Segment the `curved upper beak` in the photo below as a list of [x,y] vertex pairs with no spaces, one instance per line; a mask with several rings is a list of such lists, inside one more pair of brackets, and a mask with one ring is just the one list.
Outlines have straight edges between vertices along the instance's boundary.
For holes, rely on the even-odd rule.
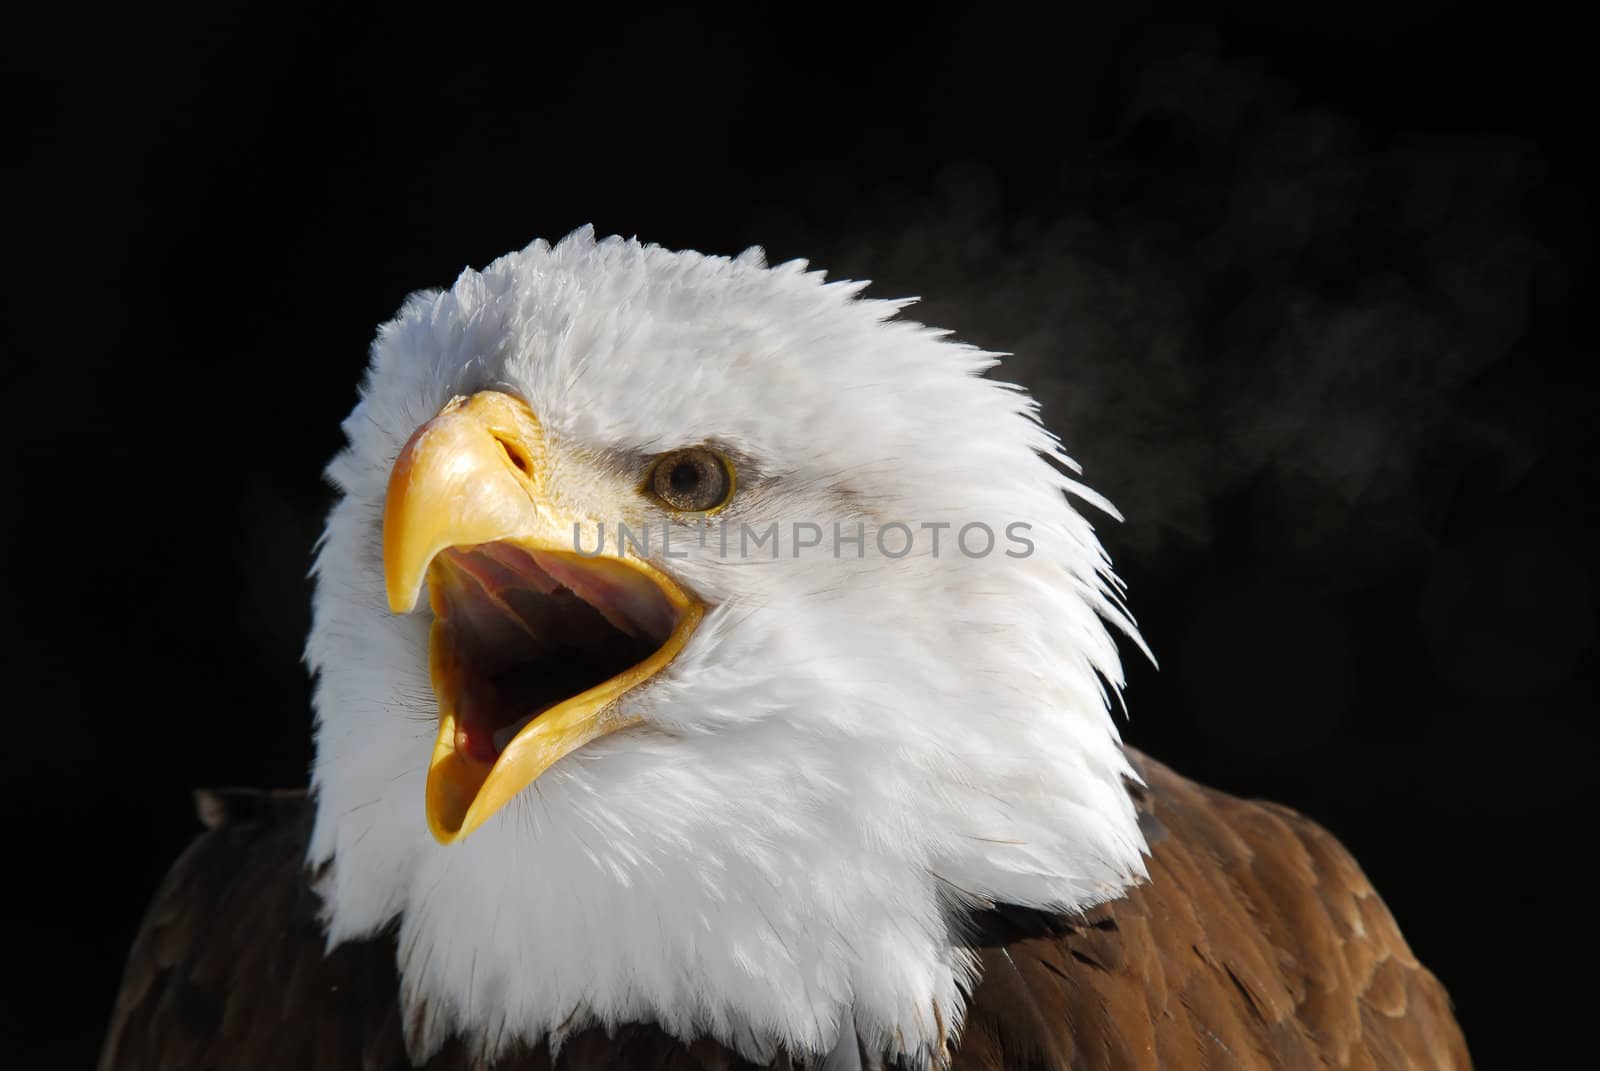
[[419,427],[402,449],[390,475],[385,506],[383,541],[386,590],[391,611],[408,614],[415,606],[429,566],[440,552],[452,546],[488,543],[511,538],[534,538],[559,549],[561,534],[542,487],[543,437],[541,426],[525,403],[499,392],[484,392],[470,398],[456,397],[436,417]]
[[622,696],[660,673],[681,650],[704,614],[704,606],[662,571],[619,546],[580,554],[577,543],[583,519],[563,508],[550,486],[543,429],[532,410],[518,398],[492,391],[453,400],[407,441],[390,475],[383,524],[383,557],[388,603],[395,614],[412,612],[426,583],[434,619],[430,632],[430,674],[439,709],[439,730],[428,774],[426,808],[429,829],[444,844],[465,837],[562,758],[593,740],[639,722],[617,709]]

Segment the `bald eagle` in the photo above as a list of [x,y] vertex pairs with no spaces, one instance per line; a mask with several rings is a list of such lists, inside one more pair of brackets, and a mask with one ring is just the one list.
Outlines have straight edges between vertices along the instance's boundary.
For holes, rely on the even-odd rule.
[[202,792],[204,831],[168,874],[133,946],[102,1058],[102,1068],[1120,1068],[1467,1067],[1469,1058],[1442,987],[1417,961],[1361,870],[1329,834],[1291,810],[1210,791],[1122,745],[1110,710],[1123,682],[1115,633],[1142,648],[1111,565],[1080,506],[1111,508],[1084,485],[1024,391],[982,375],[998,358],[898,316],[906,302],[874,300],[795,261],[768,268],[759,249],[730,260],[582,232],[552,246],[542,241],[409,301],[377,337],[343,450],[327,470],[339,493],[318,550],[308,662],[315,676],[315,759],[309,792]]

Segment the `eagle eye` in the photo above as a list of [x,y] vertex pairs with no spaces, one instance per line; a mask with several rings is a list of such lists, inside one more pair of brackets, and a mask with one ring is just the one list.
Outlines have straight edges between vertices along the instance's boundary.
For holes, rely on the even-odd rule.
[[651,471],[648,487],[658,499],[676,511],[691,513],[707,512],[723,505],[731,496],[734,484],[731,465],[718,453],[702,446],[673,451],[658,457]]

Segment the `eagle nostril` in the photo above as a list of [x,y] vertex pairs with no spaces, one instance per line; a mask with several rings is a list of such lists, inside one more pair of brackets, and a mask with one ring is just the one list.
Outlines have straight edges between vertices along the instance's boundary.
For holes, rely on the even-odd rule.
[[513,465],[525,476],[531,476],[532,472],[531,462],[524,451],[516,444],[496,435],[495,439]]

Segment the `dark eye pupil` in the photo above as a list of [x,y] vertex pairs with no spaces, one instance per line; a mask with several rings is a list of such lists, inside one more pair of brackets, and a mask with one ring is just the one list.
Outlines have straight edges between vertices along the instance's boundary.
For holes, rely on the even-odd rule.
[[683,461],[674,466],[669,474],[669,483],[673,491],[680,494],[687,494],[695,490],[700,482],[700,472],[698,467],[690,461]]

